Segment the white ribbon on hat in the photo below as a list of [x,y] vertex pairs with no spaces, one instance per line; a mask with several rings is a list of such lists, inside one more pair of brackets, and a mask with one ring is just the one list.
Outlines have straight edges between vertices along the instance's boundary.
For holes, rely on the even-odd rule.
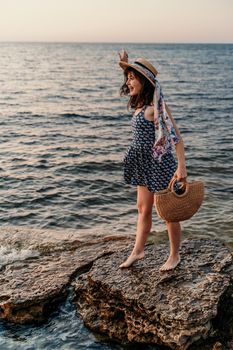
[[136,66],[142,71],[155,83],[155,79],[156,79],[154,74],[148,69],[142,65],[136,62],[134,62],[135,67]]

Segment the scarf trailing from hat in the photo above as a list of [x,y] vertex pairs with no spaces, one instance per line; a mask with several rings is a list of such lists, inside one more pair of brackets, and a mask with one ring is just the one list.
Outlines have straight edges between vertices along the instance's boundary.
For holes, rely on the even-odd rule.
[[154,116],[157,121],[158,132],[155,127],[155,129],[157,136],[156,134],[156,139],[152,151],[153,157],[160,162],[165,154],[172,151],[172,145],[177,144],[180,140],[165,107],[165,103],[163,93],[159,82],[155,77],[155,81],[154,102]]

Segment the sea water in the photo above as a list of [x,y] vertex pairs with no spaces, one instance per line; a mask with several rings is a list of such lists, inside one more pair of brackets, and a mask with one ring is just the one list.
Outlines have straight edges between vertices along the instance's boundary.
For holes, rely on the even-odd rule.
[[[166,100],[179,127],[184,141],[188,175],[188,180],[202,179],[205,183],[205,200],[199,212],[190,220],[182,224],[184,237],[208,237],[219,238],[232,248],[233,204],[233,155],[232,138],[233,82],[232,78],[233,62],[233,45],[229,44],[89,44],[67,43],[0,43],[0,160],[0,186],[1,196],[0,215],[2,230],[7,224],[45,229],[74,229],[83,234],[135,234],[137,216],[136,187],[124,184],[122,162],[126,150],[131,140],[131,112],[127,110],[127,98],[120,98],[119,89],[123,81],[122,71],[118,64],[118,52],[122,47],[127,50],[131,62],[138,57],[146,57],[157,67]],[[38,327],[6,325],[3,321],[0,328],[0,349],[124,349],[120,345],[104,342],[88,331],[79,318],[69,297],[43,326]],[[37,253],[28,249],[18,252],[7,246],[0,246],[2,264],[16,260],[22,260]],[[167,240],[164,223],[154,215],[152,233],[160,241]]]

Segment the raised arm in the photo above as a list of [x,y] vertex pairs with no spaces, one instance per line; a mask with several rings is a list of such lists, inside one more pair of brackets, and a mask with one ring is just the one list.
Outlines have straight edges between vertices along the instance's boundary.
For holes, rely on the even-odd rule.
[[128,62],[128,56],[127,52],[123,49],[121,49],[118,53],[120,60],[121,61]]

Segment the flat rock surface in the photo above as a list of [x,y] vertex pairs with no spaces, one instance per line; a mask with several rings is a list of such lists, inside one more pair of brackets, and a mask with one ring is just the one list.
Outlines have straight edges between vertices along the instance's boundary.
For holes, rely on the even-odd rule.
[[183,241],[181,251],[182,261],[174,271],[159,273],[159,268],[164,262],[168,253],[167,246],[162,244],[158,246],[152,245],[146,247],[145,259],[138,261],[130,268],[119,269],[119,265],[130,254],[130,248],[96,260],[90,271],[80,276],[74,284],[75,288],[74,302],[87,327],[96,332],[105,333],[110,337],[123,341],[163,344],[173,349],[186,349],[193,343],[212,336],[216,333],[216,320],[219,316],[223,321],[224,315],[217,316],[222,310],[229,309],[226,305],[232,305],[233,262],[231,253],[222,243],[216,240],[203,239]]
[[113,253],[133,244],[133,240],[129,237],[121,236],[94,236],[81,237],[73,231],[65,232],[22,229],[11,227],[2,229],[1,236],[1,246],[2,254],[1,258],[0,291],[0,317],[9,321],[20,323],[31,322],[39,322],[44,320],[48,311],[54,307],[67,293],[67,287],[70,283],[73,277],[84,270],[89,269],[94,261],[104,255]]

